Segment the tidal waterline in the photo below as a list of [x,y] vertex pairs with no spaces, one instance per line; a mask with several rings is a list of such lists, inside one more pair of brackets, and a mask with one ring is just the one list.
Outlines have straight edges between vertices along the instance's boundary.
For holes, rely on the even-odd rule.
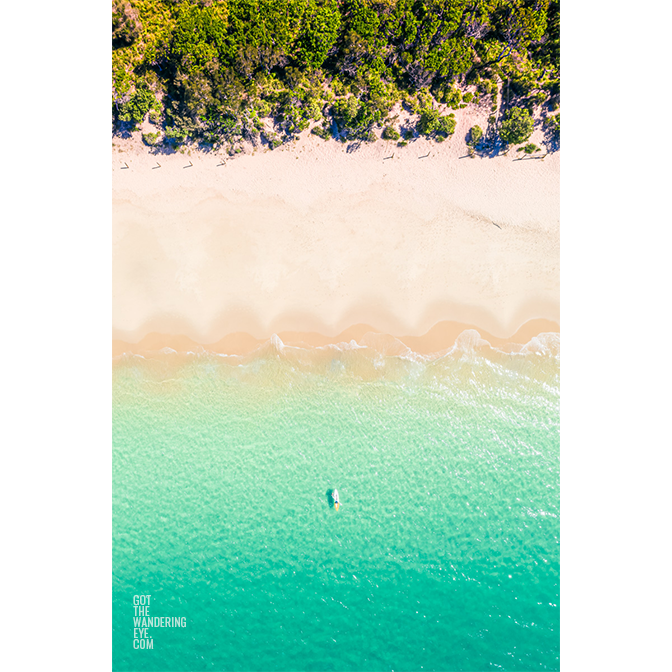
[[[230,358],[204,353],[181,357],[168,352],[151,359],[127,357],[115,362],[113,424],[113,664],[114,670],[508,670],[559,669],[559,359],[556,336],[515,354],[485,352],[465,346],[439,358],[392,356],[361,347],[324,348],[317,354],[272,344],[249,358]],[[153,649],[134,649],[133,595],[152,595],[151,616],[187,617],[185,628],[149,628]],[[342,508],[331,509],[327,491],[337,486]]]

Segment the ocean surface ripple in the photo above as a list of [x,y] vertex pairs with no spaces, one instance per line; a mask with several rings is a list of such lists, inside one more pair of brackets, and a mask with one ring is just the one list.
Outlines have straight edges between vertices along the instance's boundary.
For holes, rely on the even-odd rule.
[[[307,349],[285,347],[277,338],[247,357],[166,351],[151,357],[124,355],[115,361],[113,380],[113,670],[396,670],[559,670],[559,335],[546,333],[510,353],[491,349],[472,333],[465,334],[451,350],[429,357],[375,342]],[[134,649],[133,595],[152,595],[151,615],[186,617],[185,628],[151,628],[152,650]],[[342,506],[335,512],[326,492],[338,487]]]

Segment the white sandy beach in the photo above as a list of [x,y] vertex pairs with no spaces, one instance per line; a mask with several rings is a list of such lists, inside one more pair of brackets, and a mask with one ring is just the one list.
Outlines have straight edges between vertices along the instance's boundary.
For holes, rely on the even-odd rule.
[[256,341],[280,332],[309,332],[332,338],[357,324],[397,336],[420,337],[441,322],[469,324],[502,340],[512,336],[528,321],[542,318],[545,330],[559,330],[559,152],[543,159],[523,159],[513,150],[497,158],[467,158],[463,137],[473,120],[463,118],[454,137],[441,144],[419,139],[400,149],[395,143],[364,144],[349,154],[345,145],[306,134],[292,146],[241,155],[222,163],[223,154],[189,153],[153,156],[138,138],[115,142],[112,154],[113,186],[113,339],[131,345],[152,334],[182,336],[201,344],[212,344],[233,334],[245,334]]

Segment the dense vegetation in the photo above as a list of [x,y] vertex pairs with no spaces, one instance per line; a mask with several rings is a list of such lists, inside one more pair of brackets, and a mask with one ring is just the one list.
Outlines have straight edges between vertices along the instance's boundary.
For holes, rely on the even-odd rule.
[[[453,134],[456,126],[454,111],[470,105],[485,106],[491,114],[489,128],[477,138],[472,134],[472,147],[495,148],[527,141],[533,116],[553,143],[559,131],[559,63],[559,0],[113,0],[113,132],[126,133],[148,118],[157,128],[145,135],[146,144],[177,146],[189,142],[239,151],[243,141],[277,147],[307,129],[325,139],[376,141],[379,136],[404,143],[421,134],[441,141]],[[399,102],[409,114],[401,121],[393,111]]]

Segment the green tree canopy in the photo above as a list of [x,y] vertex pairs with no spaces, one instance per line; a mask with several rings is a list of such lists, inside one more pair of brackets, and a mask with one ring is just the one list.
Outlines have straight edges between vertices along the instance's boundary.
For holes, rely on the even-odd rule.
[[478,125],[474,125],[476,126],[471,127],[469,134],[468,144],[473,147],[477,145],[483,137],[483,130]]
[[298,44],[299,49],[296,59],[303,67],[318,68],[322,66],[329,52],[336,42],[341,24],[341,17],[336,0],[310,0],[304,16],[301,34]]
[[[506,102],[515,109],[559,108],[559,0],[113,0],[113,112],[116,128],[138,123],[149,111],[169,142],[195,141],[215,144],[262,140],[273,147],[318,122],[328,138],[336,125],[342,138],[371,138],[373,130],[395,124],[390,115],[394,105],[401,103],[415,115],[419,132],[437,138],[451,134],[455,118],[442,114],[445,104],[456,111],[468,105],[486,105],[495,113],[500,109],[499,82],[506,81]],[[525,142],[526,120],[507,116],[500,133],[512,143]]]
[[531,135],[534,129],[534,124],[533,119],[530,113],[526,108],[514,107],[506,113],[499,132],[500,138],[506,143],[512,145],[520,144],[527,141]]

